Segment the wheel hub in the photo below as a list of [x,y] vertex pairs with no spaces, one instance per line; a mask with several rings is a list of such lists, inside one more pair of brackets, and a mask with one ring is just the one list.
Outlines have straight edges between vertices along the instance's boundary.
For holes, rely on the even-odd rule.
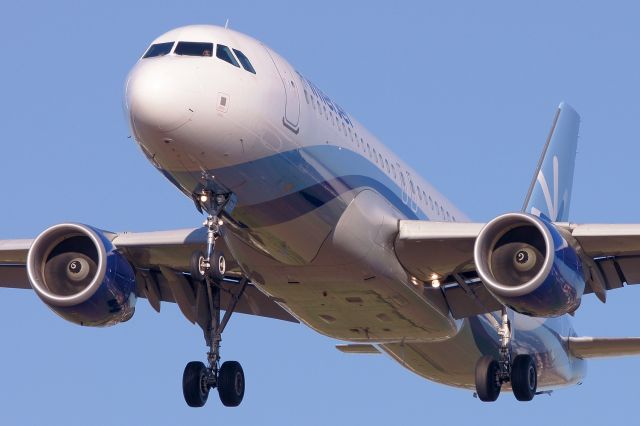
[[243,386],[243,378],[241,373],[240,372],[236,372],[235,378],[234,385],[235,390],[238,395],[242,392]]
[[536,388],[537,380],[535,368],[532,367],[534,366],[530,366],[528,370],[528,384],[530,389],[532,390]]

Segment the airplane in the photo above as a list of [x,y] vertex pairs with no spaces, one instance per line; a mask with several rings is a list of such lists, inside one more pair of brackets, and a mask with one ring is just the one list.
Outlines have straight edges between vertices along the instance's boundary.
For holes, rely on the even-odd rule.
[[158,313],[162,302],[176,303],[185,318],[202,329],[207,348],[206,361],[190,361],[183,371],[183,396],[190,407],[203,407],[214,388],[224,406],[239,406],[246,391],[242,364],[221,358],[220,341],[233,312],[302,323],[319,333],[346,342],[336,347],[346,354],[383,353],[427,380],[472,391],[483,402],[495,401],[502,390],[512,392],[518,401],[531,401],[535,395],[582,382],[587,358],[640,355],[640,338],[602,338],[578,336],[570,321],[585,296],[606,300],[607,291],[640,282],[640,225],[578,224],[568,222],[580,117],[569,104],[560,103],[520,211],[505,213],[486,223],[475,223],[286,60],[261,42],[227,27],[194,24],[169,31],[153,41],[128,74],[124,96],[133,138],[152,165],[188,198],[206,219],[200,228],[122,234],[75,222],[53,225],[32,239],[0,241],[0,287],[30,289],[55,313],[69,322],[88,327],[109,327],[133,318],[137,298],[145,298]]

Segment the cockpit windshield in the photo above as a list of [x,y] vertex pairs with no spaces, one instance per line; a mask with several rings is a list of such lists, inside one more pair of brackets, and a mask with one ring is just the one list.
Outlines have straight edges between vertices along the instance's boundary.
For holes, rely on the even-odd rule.
[[246,70],[254,74],[256,74],[256,72],[248,58],[240,51],[236,49],[233,49],[238,59]]
[[144,58],[163,56],[167,55],[171,50],[174,44],[173,40],[172,42],[166,42],[162,43],[154,44],[149,48],[143,57]]
[[240,68],[240,66],[236,60],[228,47],[224,45],[218,44],[216,54],[217,57],[239,68]]
[[211,57],[213,52],[213,43],[197,42],[178,42],[177,46],[174,53],[177,55],[192,56],[200,56]]
[[256,71],[248,58],[244,53],[237,49],[220,44],[215,45],[211,42],[178,41],[176,42],[164,42],[151,45],[142,58],[158,57],[167,55],[171,53],[174,46],[173,55],[186,56],[209,57],[214,56],[238,68],[242,68],[251,73],[256,74]]

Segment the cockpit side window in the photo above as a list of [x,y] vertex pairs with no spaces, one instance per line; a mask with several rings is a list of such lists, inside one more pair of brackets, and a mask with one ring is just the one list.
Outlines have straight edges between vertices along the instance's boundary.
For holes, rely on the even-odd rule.
[[196,56],[211,57],[213,50],[213,43],[199,42],[189,42],[183,41],[178,43],[174,52],[176,55],[191,56]]
[[216,55],[218,58],[223,60],[239,68],[240,68],[240,66],[228,47],[224,45],[218,44],[217,46]]
[[244,68],[248,71],[254,74],[256,74],[256,72],[248,58],[240,51],[236,49],[233,49],[234,52]]
[[174,44],[173,40],[172,42],[167,42],[155,44],[151,45],[147,51],[142,58],[147,58],[163,56],[167,55],[171,50]]

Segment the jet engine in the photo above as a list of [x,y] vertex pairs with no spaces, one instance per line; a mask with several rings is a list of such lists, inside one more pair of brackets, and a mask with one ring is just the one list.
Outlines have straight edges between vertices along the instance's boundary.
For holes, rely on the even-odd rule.
[[579,305],[585,286],[582,263],[576,252],[553,224],[539,217],[524,213],[510,213],[498,217],[488,223],[482,230],[475,241],[474,258],[477,271],[484,284],[497,300],[516,311],[523,314],[540,317],[554,317],[573,312]]
[[42,232],[34,241],[28,253],[27,264],[27,272],[31,285],[41,300],[57,314],[70,322],[86,326],[109,326],[129,320],[134,313],[136,297],[135,292],[135,275],[132,267],[124,257],[116,251],[111,243],[101,231],[86,225],[69,223],[56,225]]

